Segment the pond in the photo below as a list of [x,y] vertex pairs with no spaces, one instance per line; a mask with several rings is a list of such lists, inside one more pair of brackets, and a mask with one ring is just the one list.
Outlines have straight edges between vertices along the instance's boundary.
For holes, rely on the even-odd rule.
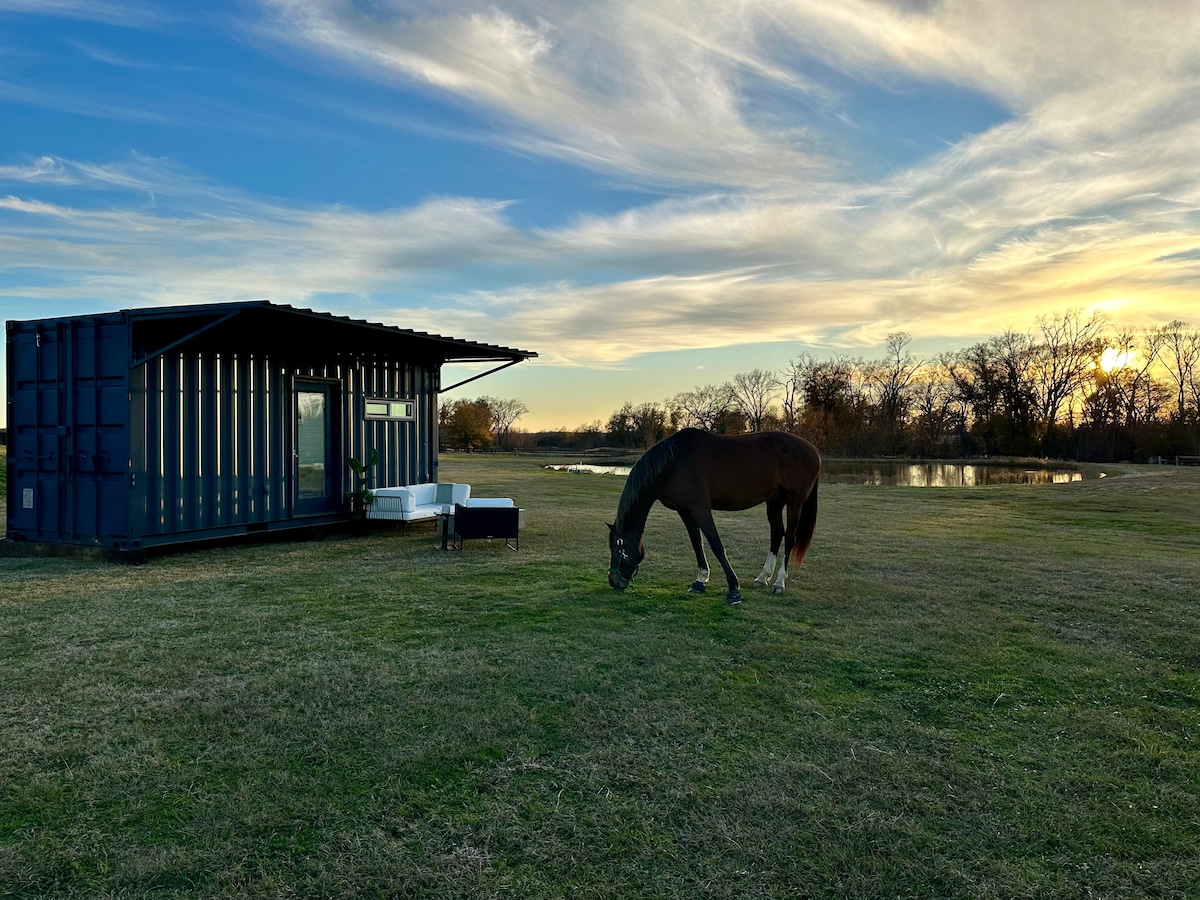
[[549,465],[544,468],[549,470],[564,471],[574,473],[627,476],[631,470],[631,466],[600,466],[580,463],[568,465]]
[[[880,461],[826,462],[823,467],[821,480],[825,483],[919,487],[970,487],[1005,484],[1056,484],[1084,481],[1083,472],[1063,467],[1034,467],[1018,465]],[[607,466],[580,463],[568,465],[550,465],[547,469],[575,473],[626,476],[630,473],[630,466]]]
[[822,469],[822,482],[829,483],[896,486],[909,487],[970,487],[1005,484],[1056,484],[1082,481],[1084,476],[1080,471],[1059,467],[1033,467],[1018,465],[945,463],[929,462],[856,461],[827,463]]

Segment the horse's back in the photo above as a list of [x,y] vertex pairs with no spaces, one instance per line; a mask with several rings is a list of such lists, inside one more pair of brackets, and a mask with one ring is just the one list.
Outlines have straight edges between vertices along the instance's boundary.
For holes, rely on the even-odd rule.
[[815,446],[805,438],[788,432],[778,431],[768,431],[758,433],[767,444],[775,447],[782,457],[789,458],[800,464],[816,467],[818,472],[821,464],[821,458],[819,452]]
[[679,433],[681,442],[674,469],[665,481],[662,500],[672,506],[694,503],[708,505],[715,509],[738,510],[758,505],[780,494],[807,496],[819,475],[821,464],[819,452],[804,438],[785,432],[772,431],[737,435],[718,435],[691,429]]

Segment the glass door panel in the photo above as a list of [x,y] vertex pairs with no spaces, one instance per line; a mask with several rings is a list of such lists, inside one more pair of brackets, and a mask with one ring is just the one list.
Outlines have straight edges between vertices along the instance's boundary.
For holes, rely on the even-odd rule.
[[323,391],[297,391],[297,453],[298,499],[303,500],[326,496],[327,443],[326,438],[328,426],[327,394]]
[[336,424],[333,409],[333,390],[330,385],[297,383],[295,393],[295,488],[296,512],[303,513],[330,511],[340,508],[336,493],[338,463],[335,457],[334,433]]

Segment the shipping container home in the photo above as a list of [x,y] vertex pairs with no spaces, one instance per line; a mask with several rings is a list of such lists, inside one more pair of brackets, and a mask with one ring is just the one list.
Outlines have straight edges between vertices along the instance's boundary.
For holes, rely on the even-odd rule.
[[351,487],[350,458],[366,459],[374,447],[380,460],[368,473],[369,487],[437,481],[438,401],[443,363],[492,363],[491,372],[533,357],[536,353],[397,328],[263,301],[127,310],[108,314],[7,323],[7,540],[90,546],[134,554],[152,547],[262,531],[315,526],[345,520],[349,513],[344,495]]

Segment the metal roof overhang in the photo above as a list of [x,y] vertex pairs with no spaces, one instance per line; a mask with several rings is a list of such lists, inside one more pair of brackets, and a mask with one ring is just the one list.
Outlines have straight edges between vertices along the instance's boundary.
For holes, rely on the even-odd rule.
[[247,301],[231,303],[126,310],[122,312],[132,324],[131,369],[173,350],[202,352],[265,353],[296,359],[323,359],[333,355],[354,359],[377,357],[414,360],[427,364],[497,362],[504,365],[466,380],[470,381],[536,356],[535,352],[469,341],[264,301]]

